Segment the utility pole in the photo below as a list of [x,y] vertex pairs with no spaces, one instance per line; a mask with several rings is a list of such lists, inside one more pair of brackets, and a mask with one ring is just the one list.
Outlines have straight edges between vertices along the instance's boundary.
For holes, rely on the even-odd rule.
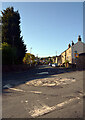
[[56,57],[57,55],[57,50],[56,52]]

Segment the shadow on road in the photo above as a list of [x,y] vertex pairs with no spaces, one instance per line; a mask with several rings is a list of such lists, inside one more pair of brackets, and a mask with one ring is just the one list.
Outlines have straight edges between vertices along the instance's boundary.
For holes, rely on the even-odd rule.
[[[76,71],[76,69],[66,68],[61,68],[57,67],[55,68],[47,66],[48,67],[44,66],[38,66],[38,67],[33,69],[33,68],[27,71],[23,72],[15,73],[11,73],[13,72],[6,74],[7,73],[4,74],[3,72],[2,77],[2,89],[3,93],[5,88],[6,89],[8,88],[3,86],[7,86],[5,85],[10,84],[12,88],[13,87],[18,86],[18,85],[26,83],[28,81],[39,79],[50,77],[52,76],[50,75],[54,75],[64,73]],[[38,74],[41,73],[44,72],[43,74]],[[45,73],[46,71],[46,75]],[[48,75],[47,73],[48,71]]]

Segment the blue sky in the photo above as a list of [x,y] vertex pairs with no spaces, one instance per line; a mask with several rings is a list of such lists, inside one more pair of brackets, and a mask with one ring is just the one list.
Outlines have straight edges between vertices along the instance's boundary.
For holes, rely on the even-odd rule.
[[29,53],[30,51],[31,46],[32,48],[31,53],[35,55],[36,57],[37,53],[39,57],[53,56],[56,55],[56,51],[57,51],[57,55],[60,55],[64,50],[68,48],[68,44],[73,40],[75,44],[77,41],[78,35],[81,35],[83,42],[83,3],[81,2],[42,2],[8,2],[2,4],[2,9],[6,9],[7,7],[12,6],[14,7],[14,10],[19,10],[19,11],[21,18],[21,35],[23,36],[24,42],[27,46],[27,49]]

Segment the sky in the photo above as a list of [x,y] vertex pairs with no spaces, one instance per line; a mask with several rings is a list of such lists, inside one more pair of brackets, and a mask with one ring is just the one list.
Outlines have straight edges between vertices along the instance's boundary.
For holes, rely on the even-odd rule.
[[7,8],[13,6],[15,11],[18,10],[20,14],[21,20],[21,25],[20,23],[21,29],[21,36],[23,36],[24,43],[26,44],[28,52],[30,52],[36,56],[38,55],[38,57],[45,57],[59,55],[65,50],[68,48],[68,44],[70,43],[71,45],[71,41],[75,41],[73,42],[76,43],[78,38],[78,35],[82,35],[81,36],[83,42],[83,2],[6,2],[2,3],[2,10]]

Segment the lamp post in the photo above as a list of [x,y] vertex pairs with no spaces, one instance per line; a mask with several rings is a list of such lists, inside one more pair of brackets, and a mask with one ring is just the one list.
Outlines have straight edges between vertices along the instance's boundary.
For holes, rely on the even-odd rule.
[[57,55],[57,50],[56,52],[56,57]]

